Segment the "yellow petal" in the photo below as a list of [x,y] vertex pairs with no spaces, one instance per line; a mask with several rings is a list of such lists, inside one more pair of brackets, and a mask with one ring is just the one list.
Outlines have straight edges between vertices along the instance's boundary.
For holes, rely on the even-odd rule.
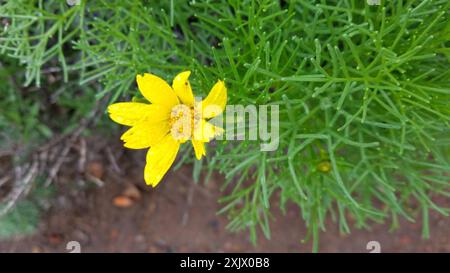
[[191,141],[194,148],[196,158],[198,159],[196,160],[200,160],[203,155],[206,155],[205,146],[204,147],[204,142],[195,140],[192,139]]
[[126,148],[135,149],[141,149],[156,145],[162,140],[164,136],[168,134],[170,127],[168,122],[160,122],[154,123],[142,122],[138,123],[124,133],[120,138],[125,142],[124,145]]
[[216,136],[219,135],[223,133],[223,129],[213,125],[210,123],[202,119],[200,122],[194,124],[194,129],[193,140],[201,141],[204,142],[208,142]]
[[177,153],[179,149],[179,142],[174,139],[169,133],[163,138],[161,142],[154,146],[150,148],[147,154],[146,159],[146,164],[144,172],[144,177],[146,184],[155,187],[161,180],[175,160]]
[[171,109],[171,108],[179,103],[178,99],[175,93],[166,81],[152,74],[148,73],[144,73],[143,75],[137,75],[136,80],[140,91],[145,98],[154,104],[164,105]]
[[227,90],[223,81],[219,80],[213,87],[208,95],[202,102],[203,118],[208,118],[206,119],[212,118],[222,113],[225,108],[227,100]]
[[191,73],[190,71],[186,71],[180,73],[174,78],[172,86],[174,91],[183,104],[190,106],[193,106],[194,102],[194,97],[191,86],[188,80],[189,77]]
[[108,106],[108,112],[111,119],[117,123],[124,125],[131,126],[144,121],[151,123],[162,121],[170,118],[170,109],[166,107],[159,105],[147,104],[143,103],[131,102],[123,102],[119,103],[115,103]]

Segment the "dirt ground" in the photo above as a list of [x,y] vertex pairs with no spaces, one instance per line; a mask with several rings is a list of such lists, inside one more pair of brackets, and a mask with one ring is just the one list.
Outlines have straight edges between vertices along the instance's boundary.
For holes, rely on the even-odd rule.
[[[185,166],[177,171],[171,171],[156,189],[146,187],[142,176],[143,164],[132,164],[144,160],[146,152],[126,151],[117,156],[120,164],[107,159],[105,150],[101,150],[88,160],[88,172],[95,183],[74,179],[72,175],[62,176],[55,184],[57,191],[51,207],[45,214],[36,234],[31,236],[0,241],[0,252],[68,252],[65,245],[70,241],[79,241],[82,252],[285,252],[311,252],[311,242],[301,243],[306,234],[306,230],[299,216],[299,210],[294,206],[290,206],[285,216],[275,208],[273,212],[274,219],[271,225],[272,239],[268,240],[260,233],[257,246],[250,244],[248,232],[232,233],[226,230],[227,218],[215,214],[221,206],[216,202],[221,194],[219,188],[223,179],[217,174],[207,186],[195,184],[191,179],[191,166]],[[321,233],[320,252],[370,252],[365,248],[368,242],[374,240],[380,242],[382,252],[450,252],[450,218],[431,213],[430,232],[432,237],[428,240],[421,239],[421,223],[401,222],[401,229],[394,232],[389,232],[389,225],[374,224],[371,231],[354,229],[350,235],[340,235],[336,225],[330,221],[327,232]]]

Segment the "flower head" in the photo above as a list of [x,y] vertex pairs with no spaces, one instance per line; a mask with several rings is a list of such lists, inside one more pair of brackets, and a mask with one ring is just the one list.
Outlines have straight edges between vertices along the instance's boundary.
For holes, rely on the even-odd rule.
[[152,74],[146,73],[136,77],[139,90],[150,103],[130,102],[122,102],[113,104],[108,107],[108,112],[112,120],[122,125],[131,126],[121,137],[126,148],[139,149],[149,148],[146,158],[146,164],[144,172],[144,178],[147,184],[154,187],[159,183],[174,161],[181,144],[190,140],[194,148],[196,158],[199,159],[206,154],[204,143],[209,141],[219,134],[224,133],[222,129],[206,121],[222,113],[225,107],[227,98],[227,91],[223,81],[217,81],[206,98],[202,101],[195,100],[189,81],[190,71],[185,71],[175,77],[171,86],[164,80]]

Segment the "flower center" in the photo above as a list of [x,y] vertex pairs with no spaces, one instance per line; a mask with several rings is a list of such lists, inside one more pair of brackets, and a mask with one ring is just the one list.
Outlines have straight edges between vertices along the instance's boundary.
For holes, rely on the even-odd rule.
[[170,129],[171,133],[174,138],[182,143],[186,142],[188,140],[193,136],[195,127],[201,119],[199,111],[194,107],[190,107],[184,104],[180,104],[172,107],[171,115],[169,121]]

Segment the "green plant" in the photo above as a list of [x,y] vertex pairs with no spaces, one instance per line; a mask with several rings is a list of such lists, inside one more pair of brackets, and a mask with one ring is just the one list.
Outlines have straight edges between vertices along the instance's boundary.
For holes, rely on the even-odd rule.
[[[51,172],[59,169],[57,159],[49,155],[49,149],[58,150],[63,138],[80,126],[80,121],[93,111],[95,104],[95,85],[80,87],[76,81],[67,81],[67,75],[74,75],[64,68],[58,67],[58,61],[55,49],[62,55],[63,42],[59,45],[46,28],[48,24],[37,19],[39,10],[24,10],[27,15],[17,15],[21,20],[15,21],[16,16],[11,12],[12,8],[23,7],[32,4],[28,1],[18,2],[10,1],[6,4],[2,0],[0,10],[0,53],[0,109],[0,236],[5,237],[22,234],[30,234],[38,224],[40,208],[34,197],[34,192],[48,191],[48,186],[38,182],[39,177],[54,176]],[[77,58],[77,53],[68,47],[64,50],[64,58],[71,59]],[[23,201],[29,190],[33,189],[30,197]],[[37,86],[30,85],[33,81]],[[26,63],[26,69],[21,68]]]
[[27,200],[23,200],[18,203],[15,208],[0,219],[0,238],[9,238],[13,236],[24,235],[29,235],[34,233],[36,229],[39,222],[39,212],[35,204],[30,202]]
[[[223,78],[228,86],[229,104],[280,104],[280,146],[276,152],[261,152],[257,141],[218,141],[205,160],[194,162],[194,177],[199,179],[202,170],[222,172],[226,178],[223,187],[227,194],[222,198],[223,209],[219,213],[228,213],[230,230],[249,229],[252,241],[256,241],[257,226],[270,238],[270,204],[277,197],[283,209],[288,201],[297,204],[317,250],[319,231],[324,229],[327,216],[338,222],[341,232],[350,233],[349,215],[354,219],[354,226],[361,228],[390,219],[396,228],[400,216],[412,221],[422,216],[424,237],[428,236],[428,215],[431,209],[446,215],[450,209],[433,201],[436,196],[449,197],[449,154],[450,84],[449,80],[450,41],[449,1],[443,0],[416,1],[412,0],[383,1],[380,6],[370,6],[359,0],[275,1],[169,1],[164,2],[103,0],[99,1],[82,1],[78,6],[69,6],[59,1],[9,1],[0,8],[0,15],[8,20],[8,29],[1,34],[0,51],[27,64],[26,83],[39,82],[41,66],[57,59],[65,80],[77,80],[81,85],[99,81],[102,87],[95,97],[109,96],[111,102],[137,93],[134,83],[136,73],[151,72],[167,79],[186,69],[192,70],[194,91],[206,93],[216,78]],[[181,157],[180,164],[187,162],[189,157]],[[418,210],[412,209],[412,203],[417,203]],[[66,52],[72,55],[69,63]]]
[[[47,206],[46,202],[53,194],[53,187],[45,187],[42,185],[44,180],[41,178],[36,182],[35,186],[26,200],[20,200],[13,209],[0,218],[0,239],[7,238],[14,236],[21,236],[33,234],[37,230],[41,213]],[[2,209],[1,205],[0,209]]]

